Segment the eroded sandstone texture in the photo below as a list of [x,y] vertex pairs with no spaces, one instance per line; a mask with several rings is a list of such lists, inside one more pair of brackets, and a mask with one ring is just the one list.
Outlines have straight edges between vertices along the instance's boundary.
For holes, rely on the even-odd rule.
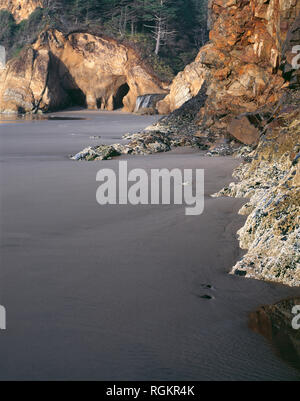
[[[245,225],[238,232],[240,246],[248,252],[232,269],[232,273],[243,276],[278,282],[293,286],[300,286],[300,69],[299,60],[295,66],[295,46],[300,46],[300,0],[210,0],[210,42],[200,50],[196,60],[174,79],[169,95],[158,104],[159,112],[165,113],[181,107],[170,115],[169,121],[185,108],[188,103],[181,106],[186,100],[194,97],[199,87],[207,86],[207,97],[192,125],[198,124],[199,131],[198,135],[209,148],[213,150],[217,143],[231,143],[233,138],[245,144],[253,146],[253,150],[234,174],[238,181],[231,184],[214,196],[232,196],[250,199],[239,213],[249,215]],[[164,119],[159,124],[164,125]]]
[[[247,143],[256,143],[258,134],[254,129],[245,131],[246,120],[237,119],[233,128],[232,121],[241,114],[255,112],[258,108],[267,104],[271,105],[279,99],[284,81],[279,67],[282,61],[282,46],[291,27],[300,11],[300,0],[211,0],[209,4],[211,29],[210,36],[210,42],[201,49],[194,63],[187,66],[174,80],[171,86],[170,94],[157,105],[160,113],[165,114],[176,109],[189,99],[196,95],[205,80],[209,82],[208,92],[208,98],[200,113],[199,118],[203,130],[208,129],[213,133],[223,135],[228,133]],[[287,58],[290,63],[294,55],[290,47]],[[247,139],[244,133],[248,133]]]
[[23,20],[28,18],[33,11],[38,7],[42,7],[44,5],[43,4],[42,0],[0,0],[0,10],[5,9],[9,11],[14,17],[17,23],[19,23]]
[[[240,213],[249,215],[245,225],[238,232],[241,247],[249,251],[234,267],[232,272],[239,275],[279,282],[293,286],[300,286],[300,83],[300,69],[292,69],[289,61],[290,51],[294,43],[300,42],[300,18],[298,17],[291,28],[283,47],[282,59],[284,75],[289,81],[289,87],[285,89],[283,95],[275,105],[268,120],[263,121],[265,125],[260,131],[260,140],[258,146],[249,156],[247,161],[237,168],[234,175],[239,181],[231,184],[217,195],[222,195],[251,198],[249,202],[241,209]],[[263,114],[263,108],[259,112]]]
[[56,30],[48,30],[40,35],[36,43],[24,50],[19,57],[8,62],[6,69],[0,72],[0,112],[24,112],[53,110],[72,105],[79,105],[86,106],[91,109],[102,109],[111,110],[124,107],[125,111],[135,111],[137,96],[149,94],[162,94],[166,92],[162,83],[149,72],[132,49],[118,43],[114,40],[101,38],[85,33],[73,33],[67,36]]

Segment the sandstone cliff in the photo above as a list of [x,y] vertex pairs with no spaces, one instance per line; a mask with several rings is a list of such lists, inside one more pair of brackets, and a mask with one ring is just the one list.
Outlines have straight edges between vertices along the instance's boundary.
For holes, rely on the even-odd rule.
[[238,182],[233,182],[215,196],[232,196],[242,198],[249,198],[249,202],[240,210],[240,214],[249,215],[245,224],[238,233],[241,248],[246,249],[247,253],[233,268],[232,273],[243,276],[268,280],[282,283],[293,286],[300,286],[300,140],[300,91],[288,91],[284,96],[271,121],[268,125],[256,150],[248,156],[248,161],[243,163],[235,171],[234,175]]
[[283,95],[270,110],[268,105],[251,114],[261,117],[259,144],[235,172],[234,176],[240,181],[232,183],[221,191],[217,196],[226,196],[245,197],[251,200],[240,210],[241,214],[249,215],[245,225],[238,232],[241,247],[247,250],[246,255],[234,266],[232,273],[252,278],[256,278],[278,282],[293,286],[300,286],[300,118],[300,69],[291,69],[291,50],[295,43],[300,43],[300,15],[291,27],[280,54],[283,73],[283,77],[288,79],[285,89],[279,94]]
[[[196,134],[208,148],[213,149],[221,143],[232,146],[232,139],[254,146],[234,175],[238,182],[234,182],[214,196],[250,198],[240,213],[248,216],[246,223],[238,232],[240,246],[248,252],[232,269],[233,274],[283,283],[292,286],[300,286],[300,114],[300,69],[292,65],[296,55],[292,48],[300,44],[300,0],[210,0],[210,42],[200,50],[196,60],[177,76],[171,86],[170,94],[157,105],[162,114],[178,109],[158,123],[156,129],[182,131],[182,121],[187,115],[187,109],[194,105],[198,108],[198,112],[188,116],[188,125]],[[199,88],[205,88],[206,98],[196,96]],[[219,154],[211,150],[210,154]]]
[[[211,0],[209,5],[211,30],[209,43],[201,49],[194,63],[186,67],[174,80],[171,86],[170,94],[158,104],[158,110],[162,115],[171,112],[196,95],[205,80],[209,82],[208,92],[208,99],[200,112],[199,119],[203,130],[208,129],[218,134],[231,134],[246,143],[256,143],[258,139],[258,132],[252,129],[248,121],[241,116],[236,121],[235,117],[242,114],[256,111],[259,107],[276,102],[281,96],[281,89],[284,83],[280,69],[282,58],[282,46],[289,30],[300,11],[300,0]],[[287,57],[290,61],[296,54],[291,54]],[[247,138],[245,131],[249,133]]]
[[30,47],[24,50],[18,58],[10,61],[4,71],[0,72],[0,112],[28,112],[40,110],[45,111],[58,109],[71,105],[79,105],[86,106],[91,109],[102,109],[111,110],[123,107],[127,111],[134,111],[138,96],[150,94],[166,94],[165,85],[153,76],[142,63],[136,53],[130,48],[120,44],[112,39],[106,39],[85,33],[73,33],[67,36],[56,30],[49,30],[42,33],[36,42]]
[[16,22],[19,23],[23,20],[28,18],[32,12],[34,12],[37,7],[42,7],[43,5],[43,1],[41,0],[0,0],[0,10],[7,10],[13,15]]

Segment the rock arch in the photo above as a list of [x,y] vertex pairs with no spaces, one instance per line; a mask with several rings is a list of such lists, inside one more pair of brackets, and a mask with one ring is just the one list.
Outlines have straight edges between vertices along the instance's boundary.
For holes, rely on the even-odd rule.
[[106,39],[86,33],[74,33],[66,35],[56,30],[47,30],[42,33],[34,44],[19,55],[17,59],[9,61],[6,71],[0,74],[0,111],[13,111],[17,112],[18,106],[22,106],[26,112],[41,110],[46,111],[61,109],[72,105],[85,106],[90,109],[112,110],[121,108],[125,111],[133,112],[135,110],[137,97],[150,93],[167,94],[167,84],[160,81],[146,69],[139,57],[131,48],[120,44],[112,39]]

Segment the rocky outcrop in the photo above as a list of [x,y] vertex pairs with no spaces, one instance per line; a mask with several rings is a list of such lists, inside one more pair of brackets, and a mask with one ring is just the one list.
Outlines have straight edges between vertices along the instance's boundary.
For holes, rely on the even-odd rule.
[[200,148],[197,138],[191,135],[190,136],[174,135],[157,131],[144,131],[144,132],[132,134],[127,134],[123,136],[124,143],[118,143],[110,145],[101,144],[94,146],[90,146],[84,149],[73,156],[71,156],[71,159],[77,161],[92,161],[107,160],[120,155],[148,155],[156,153],[167,152],[174,148],[187,146]]
[[35,51],[31,47],[22,52],[20,57],[7,63],[6,68],[0,72],[0,112],[13,113],[22,113],[34,111],[45,108],[49,106],[53,108],[57,107],[63,104],[67,105],[67,95],[60,87],[56,80],[49,78],[49,72],[51,61],[50,55],[48,51]]
[[187,65],[183,72],[180,72],[174,79],[170,88],[170,93],[162,100],[157,104],[157,109],[160,114],[168,114],[173,111],[179,108],[193,97],[197,95],[201,88],[204,82],[208,75],[208,70],[199,60],[200,55],[199,54],[195,62],[189,65]]
[[300,141],[300,98],[299,91],[295,92],[289,92],[285,95],[275,113],[274,118],[268,125],[264,134],[256,150],[248,156],[248,162],[244,162],[235,170],[234,175],[238,182],[233,182],[215,196],[232,196],[240,198],[250,198],[249,202],[240,210],[240,214],[249,215],[245,224],[238,233],[241,248],[247,250],[246,255],[234,267],[231,273],[252,278],[256,278],[283,283],[292,286],[300,286]]
[[[232,120],[244,113],[250,113],[267,104],[271,107],[281,97],[284,81],[280,68],[282,60],[282,46],[288,32],[300,11],[300,0],[211,0],[209,4],[211,25],[210,42],[201,49],[195,61],[174,79],[168,96],[158,104],[158,111],[163,114],[171,112],[179,107],[186,101],[197,94],[204,81],[209,82],[207,102],[198,115],[202,131],[209,130],[211,134],[222,135],[232,135],[247,143],[257,143],[257,135],[253,134],[253,128],[247,129],[245,119],[239,127],[237,122],[232,127]],[[286,53],[289,64],[294,56],[291,48]],[[244,139],[248,132],[253,139],[249,140]]]
[[135,111],[137,96],[148,94],[162,94],[166,93],[165,85],[149,72],[147,68],[141,61],[135,51],[123,45],[112,39],[103,38],[85,33],[73,33],[67,36],[56,30],[48,30],[40,35],[37,41],[30,47],[24,50],[18,58],[8,62],[6,69],[0,74],[0,112],[30,112],[39,110],[44,111],[54,110],[71,105],[81,105],[93,109],[111,110],[123,107],[125,111]]
[[41,7],[43,7],[43,1],[41,0],[0,0],[0,10],[7,10],[13,15],[16,22],[19,23],[23,20],[28,18],[32,12],[34,12],[36,8]]
[[[271,114],[265,113],[269,117],[261,121],[260,140],[256,149],[247,157],[247,161],[237,168],[234,175],[239,181],[232,183],[221,191],[217,196],[221,195],[250,198],[249,202],[241,209],[240,214],[249,215],[245,225],[238,232],[241,247],[247,250],[246,255],[234,266],[232,273],[240,275],[283,283],[292,286],[300,286],[300,137],[300,69],[290,68],[290,50],[295,42],[300,41],[300,18],[297,18],[291,28],[283,47],[282,60],[282,68],[289,85],[280,99],[274,106]],[[260,109],[254,115],[264,115],[264,110]]]
[[256,311],[251,313],[249,317],[249,328],[255,332],[264,336],[270,343],[278,356],[292,366],[300,371],[300,330],[293,327],[293,321],[298,324],[299,320],[300,319],[295,316],[298,311],[297,305],[300,305],[300,297],[295,297],[278,302],[273,305],[268,305],[262,306]]
[[[169,95],[157,105],[161,113],[176,108],[184,97],[190,98],[195,94],[188,83],[190,75],[197,76],[194,86],[206,87],[206,99],[196,102],[199,94],[160,121],[156,128],[180,131],[182,126],[176,121],[177,114],[183,122],[190,105],[199,104],[198,112],[187,118],[187,129],[191,129],[210,150],[209,155],[228,154],[234,150],[233,139],[252,146],[239,152],[246,161],[233,173],[237,180],[214,196],[232,196],[250,199],[239,213],[248,216],[246,223],[238,232],[240,246],[248,252],[232,269],[232,274],[282,283],[292,286],[300,286],[300,141],[300,63],[294,47],[300,45],[300,9],[300,1],[258,0],[210,0],[210,16],[211,24],[210,43],[201,49],[196,61],[174,80]],[[192,68],[193,74],[186,74]]]

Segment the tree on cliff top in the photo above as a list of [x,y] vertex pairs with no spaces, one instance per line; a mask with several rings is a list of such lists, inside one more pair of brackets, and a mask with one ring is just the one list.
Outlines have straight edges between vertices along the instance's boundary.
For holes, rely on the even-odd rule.
[[164,79],[170,79],[187,64],[193,60],[197,52],[207,39],[207,25],[206,20],[207,0],[43,0],[44,8],[36,10],[28,19],[16,24],[11,15],[5,11],[0,11],[0,41],[8,50],[9,57],[15,55],[17,51],[25,45],[33,42],[44,27],[51,27],[59,29],[66,33],[76,30],[85,30],[102,34],[127,42],[138,48],[145,61],[152,64],[157,73]]
[[168,38],[176,33],[176,31],[171,29],[172,22],[174,21],[179,10],[178,9],[179,3],[168,0],[148,0],[145,4],[145,19],[150,21],[153,23],[150,25],[144,25],[150,29],[155,41],[155,54],[158,55],[160,49],[163,44],[165,44]]

